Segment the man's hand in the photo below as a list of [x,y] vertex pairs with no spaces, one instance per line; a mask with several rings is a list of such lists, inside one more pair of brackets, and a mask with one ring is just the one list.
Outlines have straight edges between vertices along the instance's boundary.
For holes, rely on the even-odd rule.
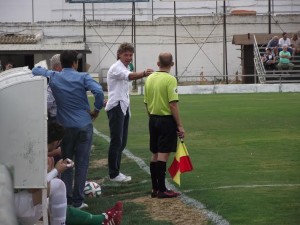
[[183,139],[185,136],[185,131],[183,127],[182,126],[178,126],[177,129],[177,133],[178,137]]
[[48,152],[48,157],[61,156],[62,155],[61,152],[61,147],[57,147],[57,148],[53,150],[50,152]]
[[63,172],[68,168],[70,167],[67,166],[67,162],[62,159],[61,159],[56,163],[55,168],[57,169],[58,173],[62,173]]
[[104,99],[103,103],[103,107],[106,107],[106,105],[108,101],[108,99]]
[[94,111],[90,111],[89,113],[91,117],[92,121],[93,121],[98,117],[99,113],[99,111],[97,110],[92,110]]
[[149,69],[148,67],[148,69],[144,71],[144,73],[143,77],[147,77],[148,76],[154,72],[153,69]]

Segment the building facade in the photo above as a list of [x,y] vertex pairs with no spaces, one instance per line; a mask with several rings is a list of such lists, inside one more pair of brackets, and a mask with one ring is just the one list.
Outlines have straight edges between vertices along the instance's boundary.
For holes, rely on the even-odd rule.
[[[159,52],[164,51],[169,51],[175,55],[177,64],[172,71],[182,82],[203,79],[222,79],[224,72],[224,28],[223,1],[177,2],[165,2],[155,1],[135,3],[135,20],[132,19],[132,3],[103,3],[85,4],[85,12],[82,4],[73,4],[67,3],[63,0],[25,0],[21,1],[11,0],[0,8],[1,36],[24,34],[28,33],[35,34],[42,32],[42,37],[36,44],[16,43],[11,44],[0,43],[0,60],[4,61],[9,57],[11,61],[23,54],[27,54],[27,61],[33,61],[31,65],[43,59],[48,59],[54,54],[64,49],[72,49],[86,53],[82,66],[83,71],[85,63],[89,64],[89,72],[105,78],[107,70],[116,59],[116,51],[119,44],[123,42],[130,42],[135,44],[136,50],[135,67],[138,71],[147,68],[157,69],[156,63]],[[270,27],[269,23],[270,17],[272,33],[280,33],[284,31],[290,34],[299,32],[300,15],[298,14],[300,5],[299,1],[293,0],[280,1],[273,0],[271,9],[272,16],[268,17],[268,1],[247,0],[249,1],[226,0],[226,27],[227,67],[228,75],[236,80],[236,75],[242,74],[241,61],[241,51],[240,46],[232,44],[232,38],[234,34],[261,33],[268,33]],[[247,10],[252,12],[248,15],[233,15],[234,10]],[[174,20],[174,5],[176,10],[176,20]],[[83,23],[83,14],[85,14],[85,20]],[[37,51],[28,51],[33,48]],[[21,60],[20,64],[27,62]],[[13,55],[11,49],[15,50]]]

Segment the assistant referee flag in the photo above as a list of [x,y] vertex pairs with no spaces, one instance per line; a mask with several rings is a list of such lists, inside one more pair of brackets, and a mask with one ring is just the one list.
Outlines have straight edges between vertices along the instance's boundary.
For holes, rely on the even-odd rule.
[[193,168],[188,152],[184,143],[183,139],[181,139],[177,147],[176,153],[174,157],[174,159],[171,165],[168,169],[169,172],[174,182],[176,182],[180,187],[180,177],[181,173],[187,172],[193,170]]

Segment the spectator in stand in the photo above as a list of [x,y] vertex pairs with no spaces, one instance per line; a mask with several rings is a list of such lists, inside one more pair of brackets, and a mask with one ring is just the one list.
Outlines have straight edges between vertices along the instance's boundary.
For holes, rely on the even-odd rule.
[[283,50],[280,52],[279,53],[279,62],[277,66],[277,68],[280,70],[284,70],[282,69],[289,68],[287,69],[292,70],[294,66],[294,64],[290,62],[291,55],[289,51],[288,52],[288,47],[285,43],[283,46]]
[[283,45],[287,45],[288,49],[287,49],[291,54],[292,56],[293,52],[293,49],[291,47],[291,42],[290,38],[286,37],[289,35],[285,32],[282,34],[282,38],[279,39],[278,46],[279,46],[278,48],[278,52],[282,51],[283,49]]
[[278,46],[279,38],[278,36],[274,36],[268,43],[267,48],[270,48],[277,57],[278,54]]
[[263,63],[266,70],[274,70],[276,69],[275,62],[276,64],[275,60],[275,56],[271,49],[272,48],[266,48],[266,52],[262,58]]
[[294,56],[298,53],[300,53],[300,39],[299,39],[297,34],[295,33],[292,38],[291,41],[291,46],[293,49],[293,56]]

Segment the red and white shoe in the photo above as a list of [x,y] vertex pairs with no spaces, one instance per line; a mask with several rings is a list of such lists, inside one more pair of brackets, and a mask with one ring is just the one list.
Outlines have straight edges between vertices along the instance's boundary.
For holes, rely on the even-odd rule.
[[106,225],[119,225],[121,224],[123,209],[123,203],[121,202],[117,202],[114,207],[108,210],[104,213],[103,214],[105,217],[105,219],[103,223],[101,224]]

